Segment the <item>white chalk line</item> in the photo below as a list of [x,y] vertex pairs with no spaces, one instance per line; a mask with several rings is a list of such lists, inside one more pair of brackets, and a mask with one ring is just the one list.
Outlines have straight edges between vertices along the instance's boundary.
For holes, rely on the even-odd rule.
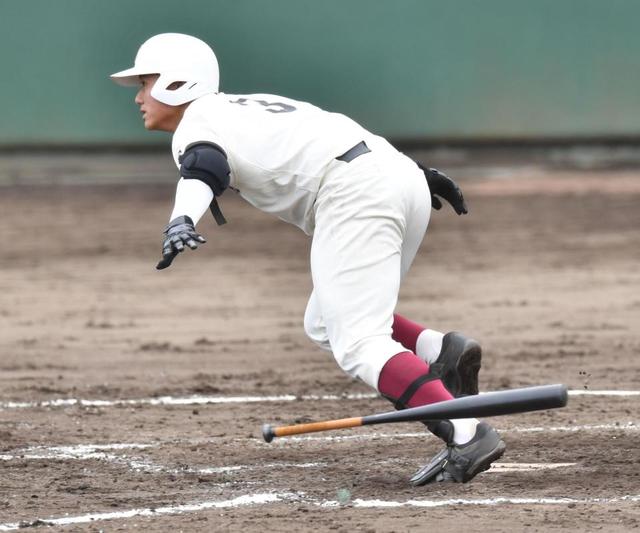
[[42,407],[71,407],[75,406],[88,407],[110,407],[143,405],[160,406],[178,406],[183,405],[188,406],[213,404],[258,403],[304,401],[327,401],[373,399],[380,397],[376,394],[366,393],[359,394],[331,395],[294,395],[290,394],[267,396],[207,396],[197,395],[182,397],[165,396],[149,398],[106,400],[93,400],[68,398],[31,402],[0,402],[0,410],[37,408]]
[[[354,499],[351,503],[354,507],[367,508],[412,507],[440,507],[462,505],[491,506],[503,504],[528,505],[543,504],[541,505],[594,504],[608,504],[617,503],[636,502],[640,501],[640,495],[626,495],[622,496],[609,498],[600,497],[592,498],[555,498],[551,497],[541,498],[518,498],[502,497],[479,499],[422,500],[392,501]],[[339,506],[340,502],[327,502],[327,506]]]
[[597,390],[579,389],[574,390],[569,390],[568,393],[569,396],[614,396],[625,397],[640,396],[640,391],[630,390]]
[[546,470],[551,470],[576,466],[576,463],[508,463],[499,462],[492,464],[489,470],[484,473],[522,472],[537,471]]
[[[185,406],[217,404],[270,403],[276,402],[315,401],[367,400],[380,398],[378,394],[368,393],[358,393],[354,394],[332,395],[295,395],[289,394],[269,396],[206,396],[196,395],[184,397],[165,396],[152,398],[124,399],[111,400],[89,399],[66,398],[32,402],[0,402],[0,410],[58,407],[62,408],[75,406],[86,407],[98,407],[141,406],[145,405],[156,406]],[[568,391],[569,396],[595,396],[628,397],[640,396],[640,391],[630,390],[582,390],[578,389]]]
[[49,526],[77,524],[100,521],[137,517],[150,517],[164,515],[181,514],[219,508],[231,508],[252,505],[262,505],[276,502],[286,499],[291,499],[291,493],[276,494],[272,493],[256,493],[258,494],[244,495],[228,500],[217,500],[188,504],[153,508],[137,509],[104,513],[97,513],[56,518],[38,519],[27,521],[0,524],[0,531],[8,531],[38,525],[45,525]]
[[96,460],[124,466],[136,472],[141,471],[155,473],[174,473],[183,472],[183,469],[169,468],[158,465],[146,459],[124,455],[117,455],[113,453],[107,453],[107,451],[113,451],[150,448],[155,445],[117,443],[108,445],[55,446],[51,447],[40,446],[19,450],[13,454],[0,454],[0,461],[12,461],[41,460],[50,461],[55,460],[59,461],[78,460],[84,461],[89,460]]
[[0,454],[0,461],[50,460],[97,460],[126,466],[135,472],[143,471],[152,473],[187,474],[226,474],[247,471],[267,469],[300,468],[317,468],[326,466],[326,463],[316,462],[297,463],[293,462],[277,462],[247,465],[237,465],[202,468],[179,467],[175,468],[157,464],[145,458],[124,456],[105,452],[138,449],[146,449],[161,445],[159,443],[145,444],[116,443],[116,444],[64,446],[54,446],[50,447],[42,446],[28,448],[20,450],[13,454]]
[[[516,472],[535,472],[545,470],[551,470],[575,467],[578,463],[518,463],[496,462],[486,471],[480,475],[507,473]],[[388,465],[392,464],[406,466],[414,461],[406,459],[393,458],[389,459],[376,461],[376,465]]]
[[62,459],[76,459],[93,458],[92,456],[105,452],[103,451],[112,450],[145,449],[160,445],[157,443],[149,444],[135,443],[114,443],[110,444],[87,444],[60,446],[37,446],[24,449],[18,452],[18,455],[12,455],[0,454],[0,460],[7,460],[15,458],[20,458],[20,454],[24,454],[25,458]]
[[283,492],[285,493],[259,493],[244,495],[229,500],[215,500],[186,504],[153,508],[142,508],[103,513],[98,513],[14,522],[0,524],[0,531],[10,531],[31,526],[45,525],[50,526],[60,526],[138,517],[153,517],[165,515],[179,515],[212,509],[231,508],[285,503],[306,504],[310,506],[327,507],[382,508],[413,507],[429,508],[466,505],[473,506],[518,505],[604,505],[622,503],[631,503],[640,501],[640,495],[627,495],[615,497],[573,498],[562,497],[522,498],[501,497],[478,499],[461,499],[431,500],[413,499],[402,501],[373,499],[369,500],[359,498],[345,501],[325,500],[310,497],[304,493]]

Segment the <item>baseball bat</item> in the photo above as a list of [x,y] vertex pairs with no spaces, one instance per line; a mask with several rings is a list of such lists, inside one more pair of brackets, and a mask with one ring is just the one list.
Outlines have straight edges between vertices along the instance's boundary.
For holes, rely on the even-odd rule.
[[469,396],[403,410],[382,413],[365,416],[286,426],[276,427],[266,424],[261,428],[265,442],[271,442],[273,438],[307,433],[377,424],[444,419],[488,417],[563,407],[567,405],[568,397],[567,387],[560,384],[554,384],[484,393],[480,395]]

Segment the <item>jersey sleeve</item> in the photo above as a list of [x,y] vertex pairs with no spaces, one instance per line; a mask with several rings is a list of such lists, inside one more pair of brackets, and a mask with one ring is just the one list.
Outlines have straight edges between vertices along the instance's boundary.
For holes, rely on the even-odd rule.
[[[213,199],[213,190],[203,181],[180,178],[177,184],[174,205],[170,218],[172,220],[180,216],[189,216],[196,224],[208,209]],[[199,142],[206,142],[213,143],[223,148],[223,142],[220,135],[210,129],[197,119],[197,115],[185,115],[173,136],[172,145],[172,153],[176,166],[180,169],[180,157],[186,150],[189,145]]]
[[210,187],[204,183],[198,180],[187,180],[180,178],[177,185],[173,210],[169,219],[170,221],[180,216],[189,216],[193,221],[195,225],[208,209],[214,196]]
[[190,115],[186,113],[172,137],[172,153],[176,166],[180,169],[180,156],[186,151],[187,147],[195,143],[202,142],[212,143],[218,146],[226,153],[224,140],[219,132],[215,131],[194,113]]

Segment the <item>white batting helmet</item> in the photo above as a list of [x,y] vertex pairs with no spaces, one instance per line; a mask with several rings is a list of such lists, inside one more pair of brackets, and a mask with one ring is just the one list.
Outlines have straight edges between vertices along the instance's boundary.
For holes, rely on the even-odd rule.
[[[147,74],[160,74],[150,94],[155,99],[168,105],[175,106],[189,102],[206,94],[219,92],[219,69],[217,59],[213,51],[204,41],[188,35],[175,33],[166,33],[153,36],[141,45],[137,53],[133,67],[110,75],[112,81],[125,86],[134,86],[139,84],[139,76]],[[167,89],[174,82],[185,82],[182,86],[174,90]]]

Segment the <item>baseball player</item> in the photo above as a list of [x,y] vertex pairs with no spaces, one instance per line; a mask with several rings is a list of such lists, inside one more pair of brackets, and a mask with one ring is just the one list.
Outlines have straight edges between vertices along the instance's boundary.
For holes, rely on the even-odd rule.
[[[398,151],[382,137],[374,135],[344,115],[325,111],[308,103],[269,94],[230,95],[220,92],[218,61],[208,44],[188,35],[169,33],[154,36],[140,46],[133,67],[110,76],[118,84],[140,86],[135,98],[147,130],[173,131],[172,152],[180,173],[173,210],[165,229],[162,257],[156,268],[165,270],[185,248],[196,249],[205,240],[194,227],[209,208],[220,225],[225,222],[217,200],[228,188],[258,208],[296,226],[312,237],[311,270],[313,286],[304,317],[305,333],[320,347],[332,351],[337,363],[346,373],[361,380],[402,409],[446,400],[462,395],[477,394],[481,352],[479,344],[455,331],[445,334],[421,326],[395,313],[400,283],[408,271],[426,231],[432,207],[442,207],[436,193],[449,202],[459,215],[468,212],[461,192],[452,180],[438,171],[422,167]],[[501,456],[506,446],[492,426],[474,419],[427,422],[428,428],[445,442],[446,447],[411,478],[411,484],[422,485],[435,480],[467,482]]]

